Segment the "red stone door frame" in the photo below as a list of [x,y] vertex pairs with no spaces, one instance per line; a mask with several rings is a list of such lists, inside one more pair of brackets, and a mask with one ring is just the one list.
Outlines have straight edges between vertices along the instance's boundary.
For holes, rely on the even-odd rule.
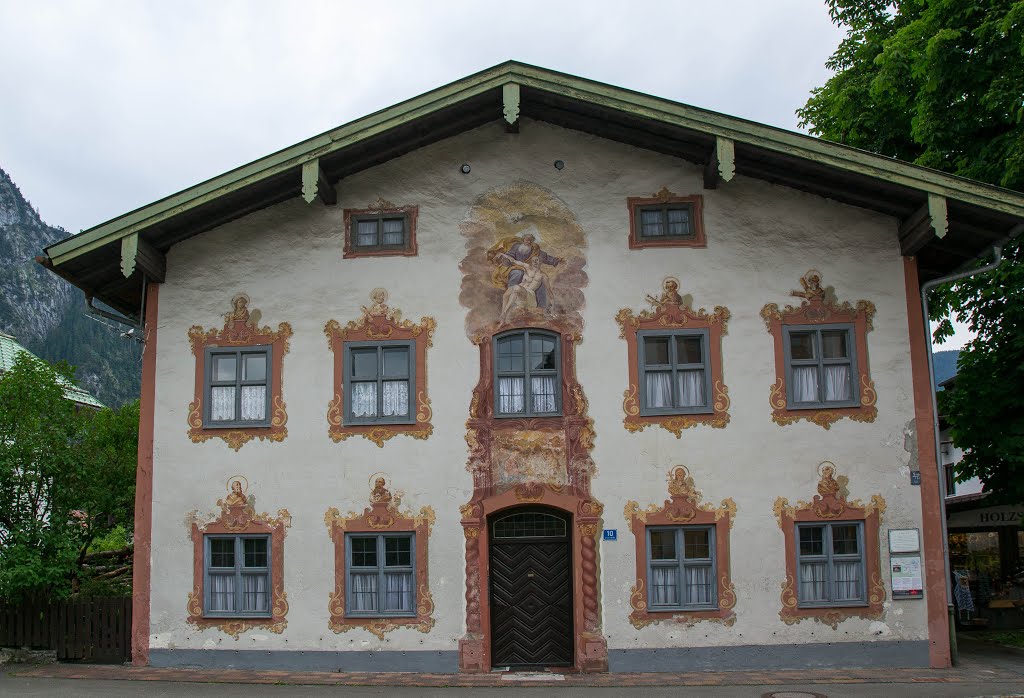
[[462,672],[487,672],[491,670],[490,578],[488,518],[497,512],[530,504],[550,507],[569,514],[572,523],[571,544],[573,587],[573,669],[583,672],[607,671],[607,645],[599,630],[597,587],[597,552],[596,539],[602,507],[591,499],[573,494],[566,488],[537,483],[528,483],[463,506],[462,523],[466,540],[467,608],[467,636],[459,642],[459,667]]

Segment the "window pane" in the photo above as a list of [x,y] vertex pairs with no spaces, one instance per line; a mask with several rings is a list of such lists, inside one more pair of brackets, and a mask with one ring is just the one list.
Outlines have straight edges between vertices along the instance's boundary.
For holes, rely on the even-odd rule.
[[396,219],[385,219],[383,222],[383,245],[402,245],[404,242],[404,222],[402,218]]
[[554,376],[540,376],[531,378],[531,389],[532,409],[533,413],[556,412],[556,381]]
[[825,365],[824,372],[825,401],[846,401],[851,399],[850,372],[850,367],[847,365]]
[[678,372],[678,382],[679,406],[686,407],[704,406],[705,402],[705,396],[704,373],[703,369],[687,370]]
[[672,389],[671,380],[671,372],[667,371],[661,372],[654,372],[648,371],[645,378],[646,396],[647,407],[654,408],[668,408],[673,407]]
[[822,351],[823,357],[829,359],[848,358],[847,335],[846,331],[824,331],[822,334]]
[[837,555],[858,554],[857,526],[848,524],[846,525],[832,525],[832,539],[833,553]]
[[524,341],[521,336],[503,338],[498,343],[498,370],[505,372],[523,372],[524,368],[523,353]]
[[210,592],[210,611],[235,611],[235,579],[234,575],[219,575],[210,575],[209,579],[211,587]]
[[566,537],[566,525],[564,519],[548,514],[540,512],[526,512],[507,515],[495,521],[493,525],[493,534],[495,538],[542,537]]
[[357,225],[357,245],[362,246],[372,246],[377,244],[377,221],[372,220],[368,221],[359,221]]
[[210,416],[212,421],[230,421],[235,419],[235,387],[211,387],[211,399]]
[[352,550],[352,565],[358,567],[377,567],[377,539],[372,537],[354,537],[350,539]]
[[685,570],[686,578],[686,603],[693,605],[708,605],[712,603],[714,577],[710,566],[687,566]]
[[376,573],[369,574],[355,573],[351,575],[350,608],[354,611],[376,611],[378,607],[377,600],[378,600],[377,589],[378,577]]
[[651,577],[650,584],[652,605],[659,606],[668,605],[675,606],[680,605],[678,589],[678,567],[660,567],[651,568]]
[[247,574],[242,576],[243,582],[243,610],[248,611],[265,612],[269,610],[269,600],[268,575],[264,574]]
[[252,386],[242,386],[241,391],[241,420],[248,421],[263,421],[266,417],[266,401],[267,387],[264,385],[256,385]]
[[539,338],[535,337],[531,339],[531,366],[533,370],[554,370],[556,366],[555,360],[554,341],[546,338]]
[[699,336],[676,336],[677,350],[677,362],[680,364],[698,364],[703,363],[702,356],[702,338]]
[[257,380],[262,381],[266,380],[267,371],[266,370],[266,354],[247,354],[243,356],[243,380]]
[[405,380],[400,381],[383,381],[383,396],[382,414],[385,416],[407,416],[409,413],[409,383]]
[[404,536],[402,537],[385,537],[385,565],[389,567],[400,566],[412,566],[411,549],[412,538]]
[[819,400],[818,393],[818,370],[817,366],[797,366],[793,368],[792,376],[793,380],[792,393],[794,401],[799,402],[816,402]]
[[376,382],[359,382],[353,384],[351,400],[351,411],[353,417],[372,417],[377,415],[377,386]]
[[814,348],[814,333],[806,332],[790,333],[791,351],[791,359],[798,360],[812,359],[816,358]]
[[243,539],[244,549],[244,566],[262,568],[268,566],[268,541],[265,539]]
[[369,378],[376,378],[378,374],[377,365],[377,350],[374,348],[356,349],[351,350],[352,377]]
[[645,362],[647,366],[654,365],[668,365],[670,361],[669,356],[669,340],[665,337],[647,337],[644,341]]
[[213,369],[212,376],[214,381],[234,381],[236,376],[236,358],[233,354],[229,356],[213,356]]
[[827,570],[825,562],[816,562],[812,563],[804,562],[800,566],[800,599],[804,601],[827,601]]
[[650,532],[651,546],[651,554],[653,560],[676,560],[675,537],[675,530],[655,530]]
[[835,592],[834,601],[853,600],[860,600],[861,596],[860,590],[861,586],[861,565],[860,560],[854,561],[844,561],[836,562],[834,568]]
[[684,530],[684,553],[686,559],[709,559],[711,555],[710,552],[710,538],[708,530],[695,530],[697,531]]
[[662,223],[662,211],[659,209],[649,210],[641,210],[640,214],[641,220],[641,236],[659,236],[664,234]]
[[211,559],[210,566],[216,568],[233,568],[235,564],[234,559],[235,543],[235,539],[230,539],[212,538],[210,542]]
[[824,527],[818,526],[803,526],[798,528],[800,541],[800,555],[824,555]]
[[524,379],[520,377],[501,377],[498,382],[498,412],[505,414],[523,413],[525,408],[524,397]]
[[684,236],[689,234],[689,210],[686,206],[679,208],[670,208],[667,210],[668,226],[668,235],[674,235]]
[[394,612],[412,612],[414,605],[414,588],[413,573],[390,573],[385,575],[385,602],[383,610]]
[[409,352],[407,347],[388,347],[383,349],[384,359],[384,376],[389,377],[407,377],[409,373]]

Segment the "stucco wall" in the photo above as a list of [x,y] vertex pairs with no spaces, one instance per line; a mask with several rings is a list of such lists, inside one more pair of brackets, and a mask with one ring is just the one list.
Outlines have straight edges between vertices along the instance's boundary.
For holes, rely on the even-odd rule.
[[[703,190],[700,168],[692,163],[526,120],[519,134],[506,134],[496,122],[340,181],[337,207],[293,199],[180,243],[169,251],[167,279],[160,292],[154,459],[151,647],[158,648],[381,650],[455,650],[465,628],[464,543],[459,508],[473,493],[464,438],[470,395],[479,375],[479,353],[466,337],[458,265],[466,250],[459,228],[475,198],[492,188],[522,179],[548,188],[574,212],[587,237],[584,328],[577,369],[596,426],[594,496],[605,505],[603,526],[618,529],[619,541],[600,543],[603,628],[610,648],[768,644],[926,638],[925,606],[920,601],[888,601],[883,621],[847,620],[835,630],[809,620],[788,627],[778,617],[784,568],[783,537],[771,509],[777,496],[808,500],[815,492],[817,463],[831,459],[848,479],[851,499],[882,495],[888,504],[882,527],[882,571],[887,570],[886,529],[920,526],[920,492],[910,484],[904,430],[914,417],[904,282],[894,219],[741,176],[715,190]],[[685,463],[707,501],[734,498],[738,511],[732,535],[732,571],[737,593],[736,625],[663,623],[638,630],[628,623],[630,586],[635,582],[634,544],[622,514],[627,499],[646,505],[666,500],[666,471]],[[643,309],[645,294],[658,292],[665,276],[676,276],[697,307],[727,306],[732,316],[723,342],[724,377],[731,393],[731,421],[724,430],[700,426],[684,431],[680,439],[657,427],[632,435],[623,429],[622,395],[627,383],[626,345],[613,318],[619,308]],[[772,340],[758,314],[764,303],[797,303],[789,294],[809,268],[817,268],[842,301],[871,300],[877,309],[868,343],[879,414],[873,424],[841,420],[828,430],[803,422],[783,427],[772,422],[768,398],[775,371]],[[360,511],[367,505],[371,475],[381,470],[411,510],[430,504],[437,516],[430,542],[430,579],[437,623],[428,635],[402,628],[380,640],[362,629],[336,634],[327,628],[327,602],[334,583],[333,548],[322,519],[328,507]],[[355,320],[377,285],[390,290],[389,304],[414,321],[426,315],[438,322],[427,360],[434,433],[425,441],[398,436],[381,448],[361,437],[334,444],[327,436],[326,405],[331,398],[332,357],[322,328],[328,319]],[[237,641],[215,629],[198,630],[185,624],[193,556],[187,513],[211,514],[229,476],[245,475],[258,512],[288,508],[293,520],[285,544],[285,585],[290,606],[283,634],[248,630]],[[288,436],[282,443],[250,442],[236,452],[218,439],[194,445],[188,438],[186,419],[196,370],[187,335],[190,326],[221,327],[233,294],[245,291],[270,327],[289,321],[294,332],[283,367]],[[627,250],[627,196],[648,196],[664,187],[682,195],[703,193],[707,249]],[[377,198],[419,206],[417,257],[342,259],[342,208],[363,208]],[[463,161],[473,165],[469,176],[458,172]]]

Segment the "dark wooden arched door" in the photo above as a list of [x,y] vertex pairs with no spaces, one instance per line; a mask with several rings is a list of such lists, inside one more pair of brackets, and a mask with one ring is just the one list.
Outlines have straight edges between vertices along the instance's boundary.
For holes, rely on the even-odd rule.
[[490,600],[492,664],[496,666],[564,666],[572,664],[573,638],[572,589],[573,584],[570,536],[572,522],[568,514],[552,509],[534,508],[501,511],[489,520],[490,560]]

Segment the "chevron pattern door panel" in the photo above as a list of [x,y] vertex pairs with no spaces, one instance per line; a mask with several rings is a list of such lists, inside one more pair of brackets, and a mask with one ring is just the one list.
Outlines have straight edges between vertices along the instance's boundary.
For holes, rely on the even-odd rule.
[[572,608],[572,582],[569,541],[529,541],[492,541],[490,570],[492,651],[492,661],[495,666],[542,666],[570,665],[572,661],[573,627]]

